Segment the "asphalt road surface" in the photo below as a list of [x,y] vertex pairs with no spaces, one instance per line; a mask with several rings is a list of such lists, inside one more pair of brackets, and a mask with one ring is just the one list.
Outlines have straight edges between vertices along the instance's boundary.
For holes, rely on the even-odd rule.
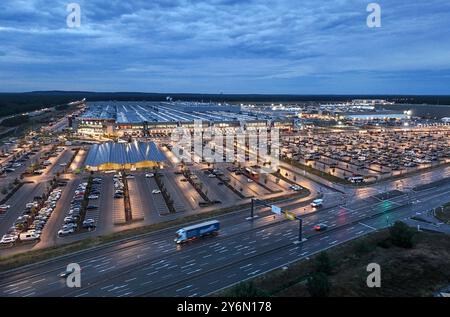
[[[404,219],[424,210],[436,207],[447,201],[450,190],[450,184],[407,195],[403,195],[387,200],[371,197],[340,207],[325,208],[315,213],[309,213],[303,216],[305,241],[298,244],[298,222],[263,214],[251,221],[244,221],[238,217],[223,217],[222,228],[219,236],[204,239],[178,247],[173,241],[175,228],[168,229],[55,259],[0,274],[0,296],[203,296],[227,286],[308,256],[312,254],[387,226],[399,219]],[[66,287],[65,280],[56,276],[65,269],[66,265],[74,262],[80,264],[82,269],[81,278],[82,287],[77,289]],[[328,224],[329,229],[320,233],[313,231],[312,226],[320,222]]]

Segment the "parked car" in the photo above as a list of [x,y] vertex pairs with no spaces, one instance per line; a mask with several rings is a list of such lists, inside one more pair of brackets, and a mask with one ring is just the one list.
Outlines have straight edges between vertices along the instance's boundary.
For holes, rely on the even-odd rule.
[[76,221],[75,220],[72,216],[68,216],[64,218],[64,223],[68,223]]
[[72,228],[68,228],[66,229],[62,229],[58,231],[58,236],[63,236],[68,235],[74,233],[74,229]]
[[74,223],[68,223],[62,226],[62,230],[72,229],[76,229],[78,225]]
[[33,241],[38,240],[40,239],[40,235],[35,232],[37,231],[26,231],[28,232],[21,233],[19,237],[21,241]]
[[155,189],[153,191],[152,189],[152,194],[157,194],[161,193],[161,190]]
[[0,241],[0,244],[6,245],[15,243],[17,239],[15,236],[11,235],[4,235]]
[[94,228],[96,227],[95,220],[93,219],[87,219],[83,221],[82,227],[85,228]]

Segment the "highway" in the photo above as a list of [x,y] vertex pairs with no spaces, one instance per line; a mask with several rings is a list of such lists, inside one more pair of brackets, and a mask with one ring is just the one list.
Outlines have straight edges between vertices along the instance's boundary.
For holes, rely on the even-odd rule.
[[[296,243],[298,234],[298,223],[263,213],[253,221],[245,220],[247,213],[237,213],[221,217],[222,229],[218,237],[208,238],[181,246],[176,246],[173,241],[175,228],[167,229],[58,258],[7,272],[0,273],[0,296],[203,296],[217,290],[328,248],[387,226],[398,219],[403,219],[422,211],[438,206],[447,201],[450,190],[450,184],[418,192],[413,196],[401,195],[386,201],[371,197],[342,206],[326,208],[314,213],[308,213],[303,216],[305,241],[300,244]],[[60,272],[64,271],[67,264],[73,262],[80,263],[82,270],[82,286],[79,290],[65,287],[65,281],[57,276]],[[320,233],[313,231],[312,226],[320,222],[328,224],[329,229]]]

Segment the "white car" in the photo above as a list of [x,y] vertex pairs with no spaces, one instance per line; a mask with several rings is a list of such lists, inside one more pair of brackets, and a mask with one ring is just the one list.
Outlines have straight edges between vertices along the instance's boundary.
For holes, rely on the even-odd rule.
[[25,232],[20,234],[20,240],[23,241],[31,241],[38,240],[40,237],[41,236],[34,231],[35,230],[31,230],[27,232]]
[[1,244],[10,244],[14,243],[17,239],[13,236],[9,235],[4,235],[0,241]]
[[252,179],[248,178],[247,181],[247,183],[251,183],[254,181]]
[[3,204],[5,205],[0,205],[0,210],[8,210],[10,207],[10,205],[7,205]]
[[74,218],[70,216],[66,217],[65,216],[64,221],[65,223],[69,222],[74,221]]
[[152,189],[152,194],[157,194],[161,193],[161,190],[155,189],[153,191]]
[[27,208],[31,208],[36,207],[40,204],[34,202],[33,203],[29,203],[24,206]]
[[318,207],[322,206],[323,202],[323,199],[318,199],[314,200],[311,204],[311,206],[315,208]]
[[77,224],[73,223],[69,223],[64,225],[63,224],[62,230],[76,229],[77,228]]
[[67,163],[60,163],[59,165],[64,167],[67,166]]
[[213,174],[209,174],[208,177],[210,178],[214,178],[217,176]]
[[99,198],[99,196],[97,195],[92,195],[88,196],[88,199],[93,200],[95,200]]
[[149,173],[145,174],[146,179],[147,178],[151,178],[154,177],[154,174],[152,173]]
[[58,236],[63,236],[68,235],[74,233],[74,229],[72,228],[68,228],[66,229],[62,229],[58,231]]

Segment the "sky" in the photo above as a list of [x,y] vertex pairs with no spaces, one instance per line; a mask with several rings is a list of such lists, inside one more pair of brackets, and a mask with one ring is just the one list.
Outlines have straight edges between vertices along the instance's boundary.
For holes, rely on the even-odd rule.
[[[450,94],[450,0],[394,0],[378,1],[381,11],[381,28],[369,28],[367,24],[367,6],[374,0],[210,0],[206,1],[172,0],[0,0],[0,92],[17,92],[41,90],[119,91],[176,93],[323,94]],[[69,28],[66,21],[68,15],[67,6],[71,2],[79,3],[81,10],[81,23],[79,28]]]

